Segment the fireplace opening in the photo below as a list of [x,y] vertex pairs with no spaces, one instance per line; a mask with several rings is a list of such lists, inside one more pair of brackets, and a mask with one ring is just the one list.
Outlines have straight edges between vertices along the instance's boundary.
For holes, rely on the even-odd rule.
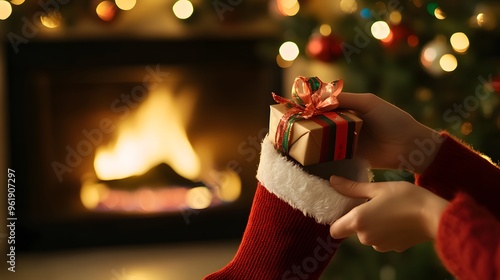
[[9,163],[20,174],[19,189],[19,211],[24,220],[19,223],[20,250],[47,250],[88,246],[101,246],[153,242],[167,242],[240,237],[245,227],[256,183],[255,174],[258,162],[260,142],[267,132],[268,105],[272,102],[270,93],[281,89],[281,73],[273,59],[262,54],[263,46],[277,43],[267,38],[241,39],[199,39],[147,41],[102,40],[79,42],[44,41],[28,43],[21,53],[7,52],[10,154]]
[[[134,112],[128,114],[117,124],[110,143],[96,145],[93,163],[93,173],[89,171],[82,180],[80,197],[84,206],[91,211],[140,212],[150,213],[178,211],[184,209],[204,209],[237,200],[241,192],[241,181],[238,174],[232,170],[224,170],[231,176],[223,182],[216,179],[222,177],[216,174],[222,172],[215,169],[213,161],[206,152],[201,159],[191,144],[186,133],[186,127],[192,114],[196,100],[200,90],[193,85],[183,88],[176,88],[182,78],[167,73],[160,83],[148,86],[149,90],[136,106]],[[118,108],[115,100],[112,104],[112,110]],[[199,150],[208,147],[199,145]]]

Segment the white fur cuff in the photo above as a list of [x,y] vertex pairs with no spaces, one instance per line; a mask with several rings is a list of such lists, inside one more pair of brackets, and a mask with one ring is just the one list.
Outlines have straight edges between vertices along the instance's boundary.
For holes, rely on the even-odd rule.
[[[366,201],[365,199],[355,199],[349,198],[340,194],[332,187],[328,181],[307,173],[300,167],[277,152],[268,137],[265,137],[262,144],[261,156],[257,174],[257,178],[262,185],[269,191],[293,207],[301,211],[307,216],[314,218],[319,223],[326,224],[330,224],[354,207]],[[331,173],[354,180],[366,182],[370,179],[367,162],[360,160],[344,160],[331,163],[332,169]]]

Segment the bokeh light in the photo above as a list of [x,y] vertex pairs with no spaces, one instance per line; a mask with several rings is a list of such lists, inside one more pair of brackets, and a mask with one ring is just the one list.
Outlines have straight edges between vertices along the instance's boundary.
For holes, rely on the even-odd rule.
[[279,53],[282,58],[287,61],[292,61],[296,59],[300,52],[298,47],[296,43],[289,41],[287,41],[282,44],[279,49]]
[[389,16],[389,19],[391,23],[395,25],[399,25],[402,19],[402,14],[398,11],[392,11]]
[[365,19],[367,19],[371,18],[371,12],[369,8],[365,8],[360,11],[360,16]]
[[279,67],[282,68],[288,68],[292,66],[294,61],[288,61],[283,59],[279,53],[276,58],[276,62]]
[[434,11],[434,15],[437,19],[442,20],[446,18],[446,14],[442,11],[442,9],[438,7]]
[[328,24],[322,24],[319,29],[320,34],[323,36],[329,36],[331,34],[332,30],[331,26]]
[[423,58],[427,61],[431,62],[435,60],[437,55],[436,50],[432,48],[428,48],[424,50],[423,54]]
[[52,29],[57,27],[61,25],[62,19],[62,15],[58,12],[51,12],[51,13],[40,16],[40,21],[42,24],[44,26]]
[[136,4],[136,0],[115,0],[116,6],[122,10],[130,10],[134,8]]
[[204,209],[210,206],[213,196],[211,192],[207,187],[201,186],[190,189],[187,193],[186,199],[186,203],[190,208],[195,209]]
[[415,35],[410,35],[409,37],[408,35],[407,42],[410,47],[414,47],[418,46],[419,42],[419,40],[417,36]]
[[433,95],[431,90],[429,88],[425,87],[421,87],[416,90],[415,95],[416,99],[422,102],[426,102],[431,100]]
[[116,16],[117,10],[115,4],[109,1],[103,1],[97,5],[96,10],[98,17],[104,21],[111,21]]
[[484,29],[489,30],[493,30],[497,25],[497,21],[495,15],[490,11],[486,10],[477,14],[476,18],[475,19],[478,26]]
[[4,20],[8,18],[11,15],[12,11],[12,7],[10,3],[6,1],[2,0],[0,0],[0,20]]
[[187,0],[179,0],[173,5],[172,9],[176,17],[180,19],[186,19],[190,17],[193,13],[194,12],[194,8],[191,2]]
[[440,58],[439,63],[442,69],[446,72],[450,72],[454,71],[457,67],[458,63],[457,64],[457,59],[451,54],[445,54]]
[[431,15],[435,16],[435,11],[438,7],[438,4],[434,2],[430,2],[432,3],[428,3],[426,7],[428,13]]
[[390,35],[391,31],[388,24],[384,21],[378,21],[374,23],[373,23],[371,27],[371,31],[374,38],[381,40],[386,39]]
[[300,5],[298,1],[296,0],[277,0],[277,6],[280,13],[285,16],[293,16],[297,14],[298,13],[300,9]]
[[389,44],[392,42],[392,41],[394,37],[394,35],[392,31],[390,31],[388,36],[380,40],[384,43]]
[[470,45],[468,37],[462,32],[455,32],[450,38],[450,42],[454,50],[459,53],[463,53],[466,52]]
[[340,8],[344,13],[351,14],[357,11],[358,5],[356,1],[354,0],[341,0],[340,3]]
[[463,135],[468,135],[473,131],[473,127],[472,123],[468,122],[464,122],[461,126],[461,129],[460,130]]
[[14,5],[20,5],[24,3],[26,1],[24,0],[11,0],[10,3]]

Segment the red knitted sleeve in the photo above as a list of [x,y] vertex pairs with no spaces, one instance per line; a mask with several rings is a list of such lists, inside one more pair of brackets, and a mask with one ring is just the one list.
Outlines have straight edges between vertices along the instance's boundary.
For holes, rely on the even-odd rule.
[[459,193],[451,202],[443,213],[440,222],[435,247],[445,267],[459,279],[481,280],[490,279],[500,279],[500,223],[485,209],[477,204],[471,197],[464,193]]
[[434,160],[421,175],[416,175],[416,184],[432,191],[445,199],[450,200],[460,191],[466,193],[470,196],[480,205],[484,206],[498,219],[500,219],[500,204],[498,200],[500,196],[500,168],[494,164],[464,143],[445,132],[440,133],[445,139]]

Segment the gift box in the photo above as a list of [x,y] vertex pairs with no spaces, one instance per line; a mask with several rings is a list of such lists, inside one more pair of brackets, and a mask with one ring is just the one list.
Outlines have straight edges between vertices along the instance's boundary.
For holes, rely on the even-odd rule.
[[[334,110],[339,105],[335,98],[334,102],[328,101],[329,106],[322,106],[323,110],[309,109],[315,112],[307,114],[307,100],[314,104],[310,106],[320,107],[322,103],[327,97],[339,94],[342,87],[341,83],[331,88],[316,77],[311,78],[297,77],[291,95],[298,99],[302,95],[300,100],[290,100],[274,95],[275,100],[282,104],[270,105],[270,121],[269,132],[270,138],[276,148],[281,152],[291,157],[304,166],[312,165],[326,162],[353,158],[362,124],[362,120],[349,110]],[[304,98],[304,93],[309,96],[316,94],[317,100]],[[325,89],[329,94],[324,94]],[[314,79],[312,83],[310,79]]]
[[[362,120],[353,113],[345,110],[338,110],[329,112],[306,119],[296,120],[293,124],[293,132],[289,141],[288,155],[304,166],[336,160],[348,159],[353,157],[362,123]],[[270,129],[269,133],[271,141],[276,145],[275,137],[278,125],[283,116],[289,109],[284,105],[280,104],[270,105]]]

